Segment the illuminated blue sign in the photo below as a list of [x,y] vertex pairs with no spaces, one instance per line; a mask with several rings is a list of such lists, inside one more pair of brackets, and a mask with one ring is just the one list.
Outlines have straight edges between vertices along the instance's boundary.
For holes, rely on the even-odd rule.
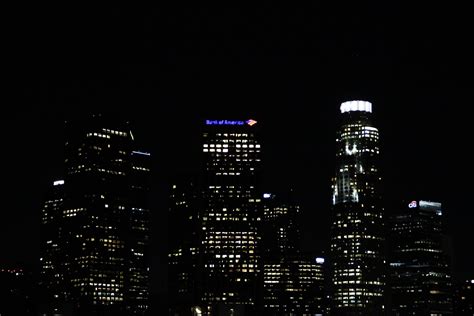
[[226,120],[206,120],[206,125],[244,125],[245,123],[244,121]]
[[252,126],[258,122],[252,119],[250,119],[246,121],[236,120],[206,120],[206,125],[243,125],[248,124],[246,125]]

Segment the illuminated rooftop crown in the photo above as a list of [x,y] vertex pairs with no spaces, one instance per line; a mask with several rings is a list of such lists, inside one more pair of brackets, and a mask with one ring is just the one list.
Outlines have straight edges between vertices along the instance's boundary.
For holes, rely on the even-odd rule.
[[356,101],[351,101],[343,102],[340,107],[341,113],[349,112],[354,111],[359,111],[372,112],[372,103],[371,103],[367,101],[362,101],[358,100]]

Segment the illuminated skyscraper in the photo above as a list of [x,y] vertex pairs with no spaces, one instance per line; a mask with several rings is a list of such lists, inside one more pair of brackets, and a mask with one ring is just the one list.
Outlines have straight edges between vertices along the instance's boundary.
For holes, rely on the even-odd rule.
[[41,212],[41,235],[40,250],[41,254],[40,263],[40,282],[43,293],[42,300],[46,308],[45,312],[57,309],[64,309],[64,305],[66,298],[66,294],[64,288],[64,272],[63,261],[65,248],[61,244],[67,233],[62,228],[64,196],[64,180],[55,180],[49,191]]
[[336,145],[336,172],[333,181],[333,197],[331,239],[332,301],[332,312],[336,315],[382,315],[384,308],[385,269],[384,256],[385,243],[384,230],[384,212],[381,201],[380,185],[381,181],[379,170],[379,134],[378,129],[374,127],[372,120],[372,103],[364,101],[349,101],[341,104],[341,123],[337,132]]
[[450,262],[447,239],[444,233],[443,214],[441,203],[415,200],[405,202],[400,211],[390,217],[390,282],[392,302],[392,315],[453,315],[453,288],[450,269]]
[[[134,151],[134,139],[127,122],[98,115],[81,115],[66,123],[65,173],[64,181],[54,183],[63,187],[63,201],[58,198],[46,203],[43,213],[43,225],[49,224],[48,230],[51,238],[46,238],[45,254],[43,266],[43,276],[51,276],[52,280],[44,280],[44,284],[61,284],[59,288],[53,291],[81,315],[119,315],[126,314],[141,315],[148,309],[149,265],[147,253],[149,241],[149,212],[148,201],[149,153]],[[60,265],[53,259],[57,252],[61,254]]]
[[256,129],[258,125],[255,120],[240,121],[218,120],[206,120],[202,146],[203,166],[202,211],[200,215],[200,226],[202,277],[202,302],[204,309],[213,315],[249,315],[255,312],[257,301],[257,289],[261,270],[259,258],[259,246],[260,238],[257,228],[261,219],[260,210],[261,199],[257,189],[261,158],[261,146],[258,141]]

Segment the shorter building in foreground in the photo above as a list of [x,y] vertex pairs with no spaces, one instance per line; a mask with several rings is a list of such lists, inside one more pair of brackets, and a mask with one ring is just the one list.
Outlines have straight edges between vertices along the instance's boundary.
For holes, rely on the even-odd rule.
[[450,260],[448,255],[447,242],[443,228],[443,214],[441,203],[420,200],[406,201],[398,213],[390,218],[390,273],[391,307],[393,315],[453,315],[453,297],[450,267]]
[[262,298],[264,315],[325,315],[325,281],[324,277],[325,269],[325,260],[321,257],[316,258],[312,255],[300,253],[300,233],[299,224],[300,206],[296,202],[294,193],[291,191],[285,194],[277,195],[268,192],[263,195],[263,220],[261,229],[263,246],[262,254],[263,266],[263,281]]
[[36,286],[31,273],[20,267],[4,266],[0,266],[0,316],[19,315],[25,316],[32,315],[36,315],[35,301],[36,293]]
[[172,185],[170,194],[169,217],[168,281],[169,301],[169,315],[192,315],[195,310],[200,310],[199,291],[200,276],[198,268],[199,253],[198,224],[198,188],[195,180],[186,178]]
[[264,315],[326,315],[325,308],[324,275],[324,266],[325,260],[322,258],[312,258],[308,256],[299,254],[273,261],[267,261],[264,265],[264,287],[263,291],[264,311]]
[[454,315],[459,316],[470,316],[474,315],[474,279],[472,280],[467,280],[459,284],[457,284],[455,294],[455,311]]

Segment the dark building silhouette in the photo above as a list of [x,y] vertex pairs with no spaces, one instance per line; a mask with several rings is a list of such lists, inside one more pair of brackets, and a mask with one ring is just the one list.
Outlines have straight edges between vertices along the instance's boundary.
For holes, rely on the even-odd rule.
[[201,275],[199,269],[199,265],[200,241],[198,237],[199,231],[199,205],[200,190],[196,180],[190,177],[177,182],[172,185],[170,196],[169,215],[169,233],[168,256],[168,286],[170,315],[191,315],[196,308],[200,308],[200,289],[198,286],[201,280]]
[[391,308],[393,315],[453,315],[453,298],[450,260],[446,246],[446,239],[444,233],[443,214],[441,203],[419,200],[404,203],[397,214],[390,217],[390,260],[390,270]]
[[46,314],[60,311],[64,313],[67,311],[72,312],[72,304],[67,304],[67,292],[65,288],[65,272],[64,259],[66,249],[63,242],[69,233],[63,229],[64,207],[64,180],[55,180],[50,188],[44,203],[41,214],[40,269],[40,286],[42,290],[40,311]]
[[300,208],[293,196],[292,192],[284,195],[278,195],[267,193],[263,194],[263,199],[262,244],[263,282],[262,296],[263,304],[263,315],[325,315],[325,277],[324,258],[301,253],[300,248],[300,229],[299,220]]
[[57,313],[67,315],[71,310],[74,315],[143,315],[148,308],[149,302],[149,273],[148,248],[150,235],[149,228],[149,208],[148,203],[150,163],[150,153],[135,151],[133,135],[126,121],[97,114],[95,115],[79,115],[66,123],[65,172],[64,178],[56,183],[52,197],[48,198],[43,209],[42,250],[42,283],[53,296],[54,304],[61,303],[64,308]]
[[35,280],[32,272],[21,267],[8,265],[2,265],[0,268],[0,315],[5,316],[32,316],[37,315],[36,310],[37,300],[36,302],[37,289]]
[[467,280],[463,282],[456,285],[454,302],[455,304],[455,309],[454,315],[459,316],[470,316],[474,315],[474,280]]
[[385,267],[385,249],[384,210],[382,206],[380,189],[381,178],[379,168],[379,131],[373,124],[372,113],[372,103],[364,101],[349,101],[341,104],[341,121],[337,132],[336,145],[336,170],[333,182],[333,197],[331,239],[332,306],[332,315],[382,315],[384,311]]
[[324,278],[325,270],[324,266],[325,260],[322,258],[297,253],[299,254],[289,255],[284,257],[279,260],[272,260],[264,262],[264,287],[263,291],[264,309],[264,315],[326,315]]
[[269,259],[275,258],[278,259],[288,255],[291,255],[299,252],[301,239],[300,233],[299,216],[301,211],[291,192],[285,195],[277,195],[270,193],[263,193],[263,200],[262,242],[262,257]]

